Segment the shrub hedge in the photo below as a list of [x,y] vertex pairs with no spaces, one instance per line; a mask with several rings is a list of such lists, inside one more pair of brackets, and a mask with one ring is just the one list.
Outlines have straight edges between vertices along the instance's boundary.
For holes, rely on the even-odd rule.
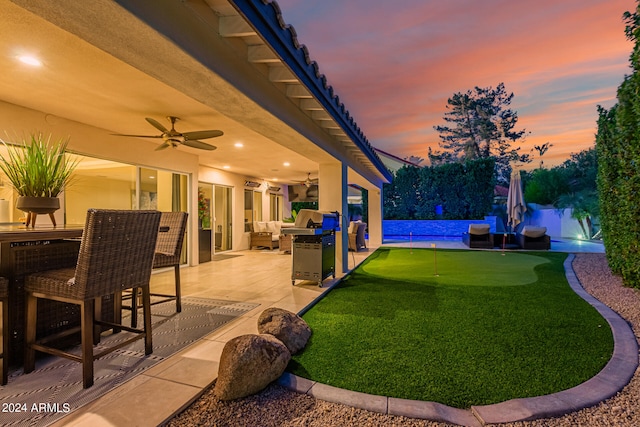
[[617,95],[618,103],[609,110],[599,107],[598,131],[596,137],[596,145],[598,157],[598,190],[599,194],[602,232],[608,260],[612,271],[621,275],[626,285],[640,288],[640,119],[640,72],[640,47],[639,43],[640,29],[640,5],[634,14],[625,13],[627,37],[636,43],[631,58],[632,74],[626,77],[618,89]]
[[428,167],[405,166],[397,171],[393,183],[385,185],[383,189],[384,203],[384,219],[418,219],[422,220],[435,219],[478,219],[491,212],[495,182],[494,167],[496,161],[492,158],[487,158],[461,163],[452,163]]

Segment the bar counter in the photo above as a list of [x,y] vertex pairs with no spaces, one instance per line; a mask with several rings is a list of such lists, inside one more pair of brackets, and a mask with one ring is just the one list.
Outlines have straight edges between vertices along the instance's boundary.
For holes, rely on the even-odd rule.
[[44,226],[32,228],[27,228],[23,225],[11,224],[0,224],[0,242],[15,242],[34,241],[53,240],[77,238],[82,237],[83,225],[67,225],[55,227],[49,226]]

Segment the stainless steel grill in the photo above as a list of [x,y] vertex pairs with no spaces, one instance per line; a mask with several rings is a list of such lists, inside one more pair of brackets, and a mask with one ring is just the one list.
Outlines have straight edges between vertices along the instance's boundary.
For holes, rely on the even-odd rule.
[[331,275],[335,278],[335,231],[339,231],[339,220],[340,214],[336,212],[329,212],[301,209],[296,218],[295,227],[281,229],[283,234],[292,234],[292,285],[295,285],[296,280],[309,280],[317,282],[318,286],[322,287],[322,281]]

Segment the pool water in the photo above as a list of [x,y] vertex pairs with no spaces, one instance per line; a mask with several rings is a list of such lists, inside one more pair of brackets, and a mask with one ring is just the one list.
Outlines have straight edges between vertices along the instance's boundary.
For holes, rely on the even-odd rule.
[[403,235],[384,235],[383,240],[384,243],[395,242],[423,241],[461,241],[463,235],[415,235],[411,236]]

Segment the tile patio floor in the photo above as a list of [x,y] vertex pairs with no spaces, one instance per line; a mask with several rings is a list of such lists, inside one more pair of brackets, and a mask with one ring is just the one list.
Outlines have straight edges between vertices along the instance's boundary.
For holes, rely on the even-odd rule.
[[[183,296],[189,296],[259,303],[260,306],[119,387],[57,422],[53,426],[156,426],[187,407],[217,378],[218,362],[225,343],[236,336],[249,333],[257,333],[257,318],[263,310],[269,307],[278,307],[297,313],[329,289],[334,280],[326,279],[323,289],[310,282],[301,282],[291,287],[291,256],[277,251],[257,250],[230,253],[237,256],[181,269]],[[604,252],[603,244],[577,241],[552,241],[552,250],[571,252]],[[172,292],[173,270],[152,274],[152,290]],[[460,241],[413,242],[413,247],[430,247],[433,242],[440,248],[469,249]],[[349,269],[361,262],[376,249],[371,247],[368,251],[349,253]],[[388,245],[409,247],[409,242]]]
[[[156,365],[95,401],[75,411],[57,422],[52,426],[87,426],[93,427],[116,426],[154,426],[160,424],[190,404],[216,379],[220,355],[226,342],[239,335],[257,332],[257,319],[261,312],[269,307],[278,307],[297,313],[326,291],[335,282],[331,279],[326,279],[322,288],[311,282],[297,282],[296,286],[291,286],[291,255],[267,250],[249,250],[230,253],[237,256],[181,269],[182,296],[188,296],[258,303],[261,305],[164,361]],[[173,292],[173,270],[152,274],[151,288],[157,292]],[[356,253],[349,252],[349,268],[365,259],[374,249]]]

